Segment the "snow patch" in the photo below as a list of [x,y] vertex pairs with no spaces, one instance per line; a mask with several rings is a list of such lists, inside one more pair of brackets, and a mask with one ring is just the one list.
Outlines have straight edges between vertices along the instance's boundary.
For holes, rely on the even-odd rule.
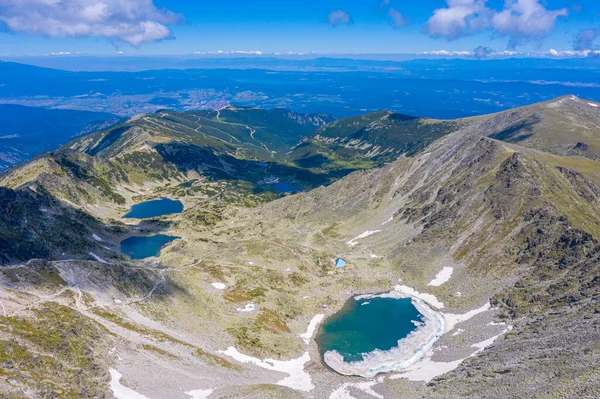
[[369,382],[355,383],[346,383],[341,386],[330,394],[329,399],[357,399],[351,395],[348,388],[354,388],[362,392],[370,395],[375,398],[382,399],[385,397],[372,390],[372,387],[380,383],[379,381],[367,381]]
[[215,282],[211,284],[212,287],[218,290],[224,290],[226,287],[227,286],[223,283]]
[[453,273],[453,268],[451,267],[443,267],[443,268],[436,276],[428,285],[430,286],[434,286],[438,287],[449,281]]
[[203,390],[195,390],[186,392],[187,395],[191,396],[192,399],[206,399],[212,394],[213,390],[211,389],[207,389]]
[[509,326],[501,333],[484,341],[471,345],[471,347],[477,350],[465,358],[450,362],[435,362],[431,360],[431,354],[430,354],[420,362],[411,366],[402,373],[389,377],[392,379],[406,378],[413,381],[420,381],[429,382],[434,378],[453,370],[461,364],[465,360],[476,355],[491,345],[502,335],[508,332],[513,328]]
[[489,302],[479,308],[472,310],[466,313],[458,315],[456,314],[444,314],[446,321],[447,328],[446,331],[450,331],[454,329],[455,325],[471,319],[472,318],[477,315],[488,311],[491,307]]
[[108,262],[92,252],[90,252],[89,255],[91,256],[97,261],[104,264],[109,264],[109,262]]
[[381,230],[375,230],[371,231],[367,231],[348,241],[347,243],[351,248],[359,243],[355,242],[356,240],[368,237],[374,234],[381,232]]
[[394,287],[394,291],[391,292],[389,297],[404,298],[409,297],[413,297],[418,298],[430,304],[439,309],[444,309],[444,304],[435,297],[437,296],[430,294],[420,293],[413,288],[403,285],[399,285]]
[[599,107],[598,104],[590,103],[588,101],[588,105],[589,105],[596,108]]
[[94,240],[98,241],[99,242],[103,242],[104,240],[96,234],[94,233],[92,236]]
[[314,334],[319,324],[324,320],[325,316],[324,314],[319,314],[315,316],[314,316],[312,320],[310,322],[305,333],[299,335],[304,341],[306,345],[308,345]]
[[395,218],[393,216],[389,218],[389,219],[382,223],[382,227],[383,226],[390,222]]
[[110,375],[111,375],[110,388],[117,399],[150,399],[143,395],[133,390],[124,386],[120,382],[122,375],[117,370],[113,369],[109,369]]
[[236,308],[237,311],[242,312],[251,312],[255,310],[255,305],[251,303],[249,303],[243,308]]
[[218,351],[242,363],[250,363],[268,370],[280,372],[289,376],[277,382],[277,385],[285,386],[293,389],[307,392],[315,388],[310,375],[304,369],[304,365],[310,361],[310,356],[308,352],[305,353],[299,358],[287,361],[280,361],[272,359],[261,360],[257,358],[242,354],[234,347],[229,347],[226,351]]

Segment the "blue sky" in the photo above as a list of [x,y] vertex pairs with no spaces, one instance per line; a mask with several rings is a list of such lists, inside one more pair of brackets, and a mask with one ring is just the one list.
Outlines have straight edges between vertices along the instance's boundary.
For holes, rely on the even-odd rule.
[[59,2],[48,0],[0,0],[0,55],[38,55],[55,53],[114,54],[119,51],[129,55],[191,54],[195,52],[234,51],[290,52],[345,53],[419,53],[437,50],[470,51],[480,46],[487,52],[511,51],[543,53],[549,50],[600,49],[600,3],[596,0],[438,0],[279,0],[217,0],[63,0]]

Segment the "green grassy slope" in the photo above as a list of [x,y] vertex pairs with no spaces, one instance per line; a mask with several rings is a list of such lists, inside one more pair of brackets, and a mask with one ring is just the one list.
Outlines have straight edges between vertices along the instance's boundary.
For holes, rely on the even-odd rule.
[[374,113],[348,118],[330,123],[316,130],[311,136],[295,147],[290,154],[290,158],[297,164],[303,167],[322,168],[335,170],[344,168],[367,169],[374,166],[378,166],[394,160],[403,154],[409,156],[413,155],[426,147],[434,141],[457,130],[467,122],[463,121],[441,121],[424,118],[416,118],[387,111],[380,111]]

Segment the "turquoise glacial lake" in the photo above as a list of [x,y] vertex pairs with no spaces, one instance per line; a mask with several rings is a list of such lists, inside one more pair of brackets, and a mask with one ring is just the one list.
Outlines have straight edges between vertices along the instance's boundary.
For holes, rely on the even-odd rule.
[[129,256],[133,259],[143,259],[159,255],[162,248],[171,242],[179,238],[179,237],[164,235],[155,235],[146,237],[136,236],[125,239],[121,243],[121,252]]
[[122,217],[127,218],[135,218],[137,219],[152,218],[172,214],[178,214],[183,212],[184,206],[180,201],[166,198],[143,202],[132,206],[131,211]]
[[344,357],[344,362],[363,361],[363,355],[377,350],[386,351],[398,346],[398,341],[404,338],[417,328],[414,322],[422,322],[422,316],[412,303],[411,298],[371,298],[357,300],[351,297],[342,309],[323,323],[316,338],[319,349],[322,357],[327,351],[336,351]]

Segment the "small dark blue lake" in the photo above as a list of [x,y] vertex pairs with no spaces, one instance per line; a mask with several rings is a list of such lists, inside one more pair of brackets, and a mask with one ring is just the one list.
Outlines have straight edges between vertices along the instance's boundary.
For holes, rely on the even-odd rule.
[[360,299],[351,298],[340,311],[325,321],[321,327],[316,339],[321,356],[330,351],[336,351],[343,356],[345,362],[363,361],[363,355],[377,350],[386,351],[398,346],[398,341],[404,338],[417,328],[414,322],[422,322],[422,316],[413,304],[410,298],[376,298]]
[[180,201],[166,198],[161,198],[161,199],[143,202],[132,206],[131,211],[122,217],[127,218],[135,218],[137,219],[152,218],[172,214],[177,214],[183,212],[184,206]]
[[294,186],[286,182],[278,182],[280,183],[276,183],[271,186],[273,189],[279,193],[300,192],[303,190],[300,187]]
[[164,235],[161,234],[157,235],[144,237],[138,236],[131,237],[126,239],[121,242],[121,252],[129,256],[133,259],[143,259],[159,255],[162,248],[171,242],[179,238],[179,237]]

